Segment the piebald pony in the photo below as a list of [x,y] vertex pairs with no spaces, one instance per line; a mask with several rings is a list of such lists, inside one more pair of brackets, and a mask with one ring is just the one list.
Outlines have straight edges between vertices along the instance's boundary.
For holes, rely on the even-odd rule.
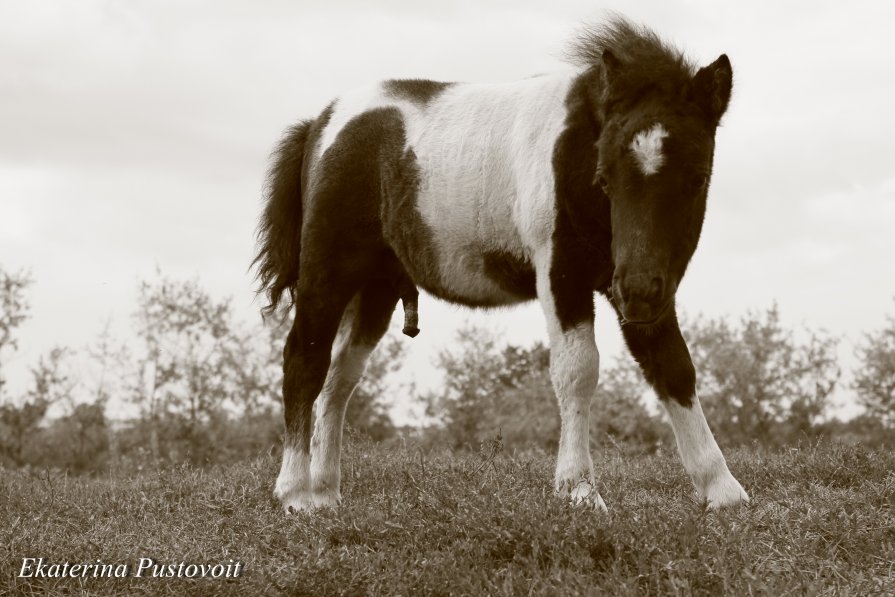
[[594,336],[593,293],[605,294],[617,311],[627,345],[669,413],[683,463],[700,495],[714,508],[749,500],[747,494],[732,476],[703,415],[695,387],[695,371],[677,322],[674,296],[700,235],[712,165],[715,130],[727,107],[733,78],[726,55],[699,69],[649,31],[619,18],[581,35],[570,53],[577,68],[505,84],[442,83],[424,80],[391,80],[338,97],[316,119],[304,121],[289,129],[275,152],[259,234],[258,273],[274,311],[287,290],[296,313],[284,350],[285,445],[275,494],[288,512],[339,504],[341,435],[347,402],[399,299],[405,303],[405,332],[415,336],[417,287],[448,301],[481,308],[538,299],[544,311],[551,350],[551,376],[558,399],[562,423],[555,477],[555,490],[573,500],[606,509],[596,486],[589,446],[589,410],[598,380],[599,357]]

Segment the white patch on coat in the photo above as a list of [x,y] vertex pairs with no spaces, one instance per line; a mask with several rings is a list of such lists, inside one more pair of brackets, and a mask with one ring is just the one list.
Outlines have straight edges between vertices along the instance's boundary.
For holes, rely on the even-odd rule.
[[730,473],[725,460],[706,421],[698,397],[694,396],[692,406],[684,407],[672,400],[668,400],[665,405],[672,425],[682,462],[700,496],[707,500],[710,508],[717,508],[749,501],[749,497],[737,480]]
[[566,111],[565,100],[573,80],[572,72],[502,84],[458,85],[447,89],[431,101],[425,113],[407,113],[408,143],[417,155],[421,173],[421,191],[418,197],[418,208],[424,220],[433,231],[440,258],[442,284],[462,296],[497,303],[516,302],[517,298],[508,293],[484,273],[480,255],[486,251],[498,251],[531,261],[535,250],[550,243],[555,215],[553,156],[556,139],[565,127]]
[[339,134],[352,119],[366,112],[380,108],[397,107],[405,114],[414,111],[420,111],[420,106],[415,105],[412,101],[397,97],[392,97],[385,92],[382,83],[357,88],[338,97],[335,101],[329,120],[321,133],[319,145],[319,154],[322,155],[336,140]]
[[322,133],[319,151],[321,155],[336,141],[338,134],[351,119],[365,111],[385,107],[397,107],[404,119],[407,149],[414,151],[420,171],[420,187],[416,208],[432,231],[440,265],[437,284],[470,301],[488,304],[509,304],[520,300],[484,273],[482,254],[493,250],[530,261],[535,250],[550,243],[555,212],[553,154],[555,142],[565,126],[566,110],[565,100],[576,73],[569,72],[500,84],[456,84],[446,88],[424,105],[388,94],[380,85],[357,90],[339,98]]
[[647,176],[654,174],[659,171],[664,162],[663,145],[663,140],[670,135],[661,123],[657,123],[650,128],[635,135],[630,145],[631,150],[634,155],[643,174]]

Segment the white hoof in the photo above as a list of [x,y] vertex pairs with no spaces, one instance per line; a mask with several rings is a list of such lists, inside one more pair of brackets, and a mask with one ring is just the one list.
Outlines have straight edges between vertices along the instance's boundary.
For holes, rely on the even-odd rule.
[[604,512],[608,511],[604,501],[594,485],[594,484],[586,480],[580,480],[569,492],[558,488],[557,492],[561,495],[565,495],[573,505],[580,505]]
[[285,495],[279,495],[275,494],[279,500],[286,514],[295,513],[305,511],[313,511],[315,508],[312,496],[309,492],[292,492]]
[[298,510],[305,509],[310,500],[306,497],[310,492],[309,471],[310,457],[308,453],[287,445],[284,449],[280,471],[275,484],[274,495],[283,505],[288,513],[290,505]]
[[708,504],[709,509],[717,509],[749,502],[749,497],[738,481],[727,470],[724,473],[715,477],[707,486],[703,494]]
[[275,496],[277,497],[286,513],[309,512],[322,508],[339,506],[341,499],[337,492],[292,491],[285,494],[278,494],[275,490]]

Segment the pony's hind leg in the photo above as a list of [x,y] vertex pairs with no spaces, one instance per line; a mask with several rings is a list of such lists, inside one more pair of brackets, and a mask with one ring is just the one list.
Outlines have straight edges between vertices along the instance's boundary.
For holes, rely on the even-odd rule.
[[374,280],[353,298],[342,319],[332,353],[332,360],[326,380],[317,405],[316,420],[311,453],[311,498],[315,506],[334,506],[340,501],[340,461],[343,425],[348,402],[362,375],[369,356],[387,329],[398,298],[398,292],[392,285]]
[[288,513],[290,508],[300,510],[314,507],[310,478],[310,456],[311,422],[313,405],[324,384],[330,364],[330,352],[340,321],[353,293],[349,287],[335,287],[306,279],[300,282],[295,301],[295,319],[284,348],[284,364],[283,393],[285,428],[282,465],[275,487],[274,493]]

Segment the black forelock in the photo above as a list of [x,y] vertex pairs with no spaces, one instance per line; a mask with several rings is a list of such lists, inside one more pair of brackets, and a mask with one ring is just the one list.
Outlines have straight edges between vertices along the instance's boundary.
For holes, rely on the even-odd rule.
[[661,76],[682,80],[689,80],[696,73],[696,66],[685,57],[682,51],[662,39],[653,31],[645,26],[633,23],[621,15],[612,14],[604,23],[583,26],[565,52],[568,61],[583,68],[589,68],[601,64],[603,53],[608,50],[625,66],[629,76],[633,78],[655,78]]

